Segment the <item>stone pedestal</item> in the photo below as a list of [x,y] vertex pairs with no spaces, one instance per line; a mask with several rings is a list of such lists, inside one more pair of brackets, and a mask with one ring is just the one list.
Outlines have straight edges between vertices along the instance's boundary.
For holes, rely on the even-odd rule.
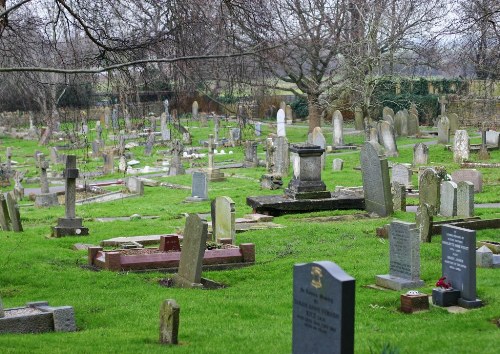
[[89,229],[83,226],[82,218],[58,218],[58,225],[52,228],[52,237],[76,236],[84,236],[88,235]]
[[376,275],[376,285],[386,288],[395,290],[410,289],[419,288],[425,285],[424,281],[420,280],[413,280],[394,276],[388,275]]
[[429,302],[428,295],[426,294],[411,295],[407,294],[402,294],[400,298],[401,302],[401,311],[407,313],[411,313],[420,311],[424,311],[429,309]]
[[332,194],[326,190],[326,185],[321,179],[321,156],[325,150],[317,145],[307,144],[295,144],[290,147],[290,151],[296,154],[293,164],[294,175],[288,186],[285,190],[285,195],[294,199],[317,199],[330,198]]
[[35,196],[35,206],[40,207],[48,207],[55,206],[59,205],[58,198],[56,193],[43,193]]
[[458,304],[458,300],[460,296],[460,292],[461,291],[452,289],[448,290],[443,290],[438,288],[434,288],[432,292],[432,301],[434,305],[444,307],[454,306]]
[[220,172],[220,169],[216,168],[207,168],[206,171],[208,176],[208,180],[212,182],[225,181],[226,179],[224,175],[224,173]]

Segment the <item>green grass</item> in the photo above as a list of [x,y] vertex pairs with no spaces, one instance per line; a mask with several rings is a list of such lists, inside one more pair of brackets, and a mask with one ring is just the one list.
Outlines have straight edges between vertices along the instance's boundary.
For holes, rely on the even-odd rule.
[[[0,335],[1,353],[165,353],[290,353],[292,337],[292,280],[294,264],[322,260],[334,261],[356,279],[355,353],[379,353],[388,348],[404,353],[497,353],[500,330],[490,322],[500,316],[500,273],[494,269],[477,269],[477,293],[487,306],[461,314],[450,314],[444,309],[433,307],[428,312],[410,315],[397,312],[400,292],[375,290],[364,287],[373,283],[376,274],[388,274],[389,241],[375,238],[375,228],[390,222],[391,218],[384,218],[352,222],[304,223],[303,217],[339,215],[361,211],[337,211],[281,216],[274,220],[287,228],[255,231],[237,234],[237,243],[251,242],[256,244],[257,265],[241,269],[215,272],[204,272],[203,276],[227,284],[225,289],[210,291],[162,288],[156,282],[166,275],[158,273],[115,273],[107,271],[94,272],[78,267],[87,263],[86,252],[71,250],[76,242],[96,244],[110,237],[169,233],[184,228],[184,219],[180,213],[206,212],[210,210],[210,202],[183,204],[184,198],[190,194],[190,190],[174,190],[161,187],[147,187],[143,197],[105,203],[77,206],[77,215],[85,218],[84,224],[90,229],[90,236],[47,239],[51,228],[64,213],[64,208],[39,209],[29,206],[20,208],[25,233],[0,232],[0,294],[6,308],[20,306],[29,301],[46,300],[53,306],[70,305],[74,307],[79,331],[74,333],[50,333],[35,335]],[[228,195],[235,201],[237,218],[251,212],[245,201],[248,195],[279,194],[283,191],[261,191],[256,180],[265,172],[265,168],[224,170],[229,179],[225,182],[210,184],[209,197]],[[323,179],[330,190],[338,186],[360,186],[359,152],[329,153]],[[158,344],[159,307],[162,301],[169,298],[176,299],[181,308],[179,346],[165,347]],[[440,236],[435,236],[431,244],[421,244],[421,278],[427,283],[421,291],[429,293],[441,274],[441,258]],[[32,152],[36,149],[48,153],[47,148],[36,146],[34,142],[1,138],[0,153],[4,157],[6,146],[13,146],[14,160],[32,165]],[[484,178],[484,192],[476,195],[476,202],[500,202],[499,184],[500,174],[494,169],[480,169]],[[430,147],[431,165],[444,165],[449,173],[460,167],[452,161],[452,153],[437,145]],[[125,222],[99,223],[94,218],[106,216],[129,216],[135,213],[146,215],[159,215],[160,219]],[[412,147],[401,147],[416,142],[411,139],[400,139],[400,157],[389,159],[394,162],[412,162]],[[243,147],[235,147],[232,155],[216,156],[216,163],[243,160]],[[304,141],[308,130],[304,128],[286,128],[291,142]],[[159,156],[143,157],[141,148],[134,148],[132,152],[143,165],[154,165]],[[195,142],[206,137],[212,128],[200,128],[194,124],[190,128]],[[476,214],[484,218],[500,217],[500,209],[476,209]],[[477,238],[500,241],[497,230],[477,231]],[[189,186],[192,178],[187,175],[165,178],[161,180]],[[331,172],[331,164],[334,157],[344,158],[344,171]],[[88,159],[80,168],[91,170],[102,164],[101,160]],[[414,213],[397,212],[393,217],[413,222]],[[362,142],[363,135],[346,136],[347,142]],[[491,162],[500,162],[500,151],[491,152]],[[36,176],[37,171],[27,166],[29,175]],[[263,139],[271,128],[263,126]],[[84,158],[83,150],[75,150],[79,157]],[[258,146],[260,157],[264,159],[262,146]],[[117,174],[102,179],[124,176]]]

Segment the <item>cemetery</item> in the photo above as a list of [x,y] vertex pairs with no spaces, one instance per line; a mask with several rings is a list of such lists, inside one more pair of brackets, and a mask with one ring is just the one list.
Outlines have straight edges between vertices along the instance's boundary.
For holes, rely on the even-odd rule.
[[314,0],[183,2],[132,0],[87,2],[0,0],[0,353],[369,353],[499,353],[500,348],[500,111],[498,7],[494,1],[458,2],[395,0],[391,2]]

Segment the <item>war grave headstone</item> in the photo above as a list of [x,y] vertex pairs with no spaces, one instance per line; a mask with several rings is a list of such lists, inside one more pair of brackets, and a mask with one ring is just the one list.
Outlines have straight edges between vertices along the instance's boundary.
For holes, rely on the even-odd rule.
[[393,209],[396,211],[406,211],[406,186],[397,182],[393,181],[391,185],[392,187],[392,191]]
[[[482,301],[477,298],[476,291],[476,231],[462,228],[450,225],[442,225],[442,275],[453,290],[459,292],[457,303],[460,306],[466,308],[474,308],[482,306]],[[451,290],[434,289],[432,295],[434,304],[443,306],[448,305],[445,301],[446,293]]]
[[[336,147],[342,146],[344,145],[343,136],[343,117],[340,111],[336,109],[333,115],[332,123],[333,127],[333,146]],[[315,141],[312,142],[317,145],[319,145],[313,142]],[[323,148],[325,148],[324,145]]]
[[466,218],[474,216],[474,186],[472,182],[466,181],[460,181],[457,185],[457,216]]
[[293,287],[292,354],[314,353],[318,354],[325,353],[340,353],[345,354],[354,353],[354,327],[355,305],[355,279],[343,271],[337,264],[327,261],[321,261],[305,264],[294,265]]
[[451,135],[455,134],[459,127],[458,116],[456,113],[451,113],[447,115],[449,121],[449,125],[450,133]]
[[278,137],[286,137],[285,118],[285,112],[283,109],[279,109],[277,113],[277,133]]
[[17,232],[23,232],[23,229],[20,216],[19,207],[16,199],[13,192],[12,191],[8,193],[7,193],[6,197],[7,207],[10,218],[11,223],[12,231]]
[[381,216],[387,216],[392,214],[393,210],[391,190],[388,167],[388,161],[384,158],[379,158],[379,155],[371,143],[365,143],[361,150],[361,165],[365,205],[366,211],[375,213]]
[[191,196],[186,198],[186,201],[191,202],[195,202],[204,201],[208,200],[208,177],[206,173],[202,172],[193,172],[192,179]]
[[391,222],[389,229],[390,263],[388,275],[376,275],[376,285],[386,288],[397,290],[408,288],[418,288],[424,286],[424,282],[420,278],[420,243],[419,234],[415,224],[396,220]]
[[332,170],[335,171],[341,171],[343,169],[343,165],[344,161],[341,159],[337,158],[333,160],[332,165]]
[[457,130],[454,137],[453,156],[454,162],[461,163],[469,159],[470,148],[469,145],[469,137],[466,130]]
[[426,165],[428,164],[429,149],[428,148],[424,143],[418,143],[414,145],[413,152],[413,166]]
[[450,133],[449,124],[449,120],[446,116],[442,116],[439,120],[437,125],[438,131],[438,143],[443,144],[448,144],[449,142]]
[[399,156],[394,131],[392,127],[388,122],[384,121],[380,121],[378,125],[378,129],[380,132],[382,143],[385,149],[386,156],[391,157],[395,157]]
[[38,155],[39,160],[40,176],[40,181],[41,193],[35,196],[35,206],[40,207],[49,207],[59,205],[59,202],[56,193],[50,193],[48,180],[47,175],[47,171],[49,167],[48,161],[46,161],[43,153]]
[[315,145],[320,146],[324,151],[321,156],[321,168],[322,170],[326,169],[326,140],[322,132],[320,127],[315,127],[313,131],[312,143]]
[[258,143],[254,141],[246,141],[244,145],[245,147],[245,159],[244,166],[247,167],[258,167],[259,163],[257,152]]
[[463,169],[452,172],[451,177],[453,181],[457,183],[463,181],[468,181],[474,183],[474,192],[478,193],[482,192],[483,179],[481,172],[475,169]]
[[363,112],[362,108],[357,106],[355,109],[354,115],[355,121],[355,130],[361,131],[364,130],[364,119]]
[[160,309],[160,317],[159,336],[159,340],[161,344],[178,344],[179,321],[180,313],[180,307],[174,299],[168,299],[162,302]]
[[186,220],[183,243],[178,273],[174,275],[173,280],[174,285],[178,287],[189,288],[202,288],[201,278],[203,258],[206,246],[208,227],[206,220],[201,219],[197,214],[190,214]]
[[416,225],[419,233],[419,237],[421,242],[431,242],[432,234],[432,230],[431,230],[433,222],[433,213],[432,208],[427,204],[425,203],[418,206],[415,218],[416,220]]
[[419,205],[428,204],[432,215],[436,215],[440,209],[440,189],[441,181],[435,170],[431,168],[426,168],[419,178]]
[[67,155],[66,168],[63,174],[65,179],[65,218],[59,218],[57,226],[52,228],[52,236],[58,237],[69,236],[81,236],[88,235],[88,228],[82,226],[82,218],[76,217],[75,205],[76,199],[76,180],[79,175],[79,171],[76,167],[76,155]]
[[8,209],[7,202],[5,198],[5,196],[1,191],[0,194],[0,225],[3,231],[7,231],[11,230],[11,222]]
[[407,188],[411,188],[412,186],[412,177],[413,173],[411,169],[405,164],[404,164],[397,163],[393,165],[392,170],[391,181],[393,182],[397,182]]
[[457,215],[457,183],[450,181],[443,181],[441,185],[440,206],[440,216],[451,217]]
[[213,232],[214,240],[218,242],[225,243],[229,243],[234,244],[236,231],[235,224],[235,205],[234,201],[230,198],[225,196],[220,196],[215,199],[213,206],[214,206],[214,210],[212,214],[214,215],[212,222],[213,228]]

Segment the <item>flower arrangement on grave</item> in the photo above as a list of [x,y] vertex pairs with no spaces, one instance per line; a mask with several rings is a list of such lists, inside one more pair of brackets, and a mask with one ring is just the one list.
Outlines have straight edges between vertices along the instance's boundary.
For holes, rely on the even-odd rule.
[[452,286],[451,283],[445,281],[446,279],[447,278],[443,276],[436,282],[436,286],[439,290],[444,291],[448,290],[452,290]]

